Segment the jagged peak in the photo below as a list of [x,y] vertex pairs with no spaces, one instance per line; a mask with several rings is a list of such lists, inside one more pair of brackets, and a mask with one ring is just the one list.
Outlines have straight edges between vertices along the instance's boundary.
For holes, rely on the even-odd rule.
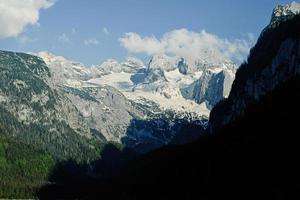
[[99,74],[109,74],[112,72],[120,73],[121,72],[125,72],[132,73],[143,67],[144,67],[144,63],[136,58],[129,57],[127,58],[126,58],[124,62],[120,63],[117,60],[113,59],[108,59],[101,64],[99,65],[93,65],[91,69],[95,70],[99,70],[101,73]]
[[107,59],[101,64],[106,64],[111,63],[116,64],[120,63],[115,59]]
[[65,58],[61,56],[57,56],[47,51],[39,51],[41,52],[33,53],[32,54],[41,58],[45,61],[46,64],[48,64],[54,61],[66,61],[66,59]]
[[275,11],[273,11],[276,16],[277,13],[277,16],[282,15],[288,15],[289,13],[290,12],[294,14],[298,14],[300,11],[300,3],[298,3],[294,1],[290,4],[282,5],[277,5],[274,10]]
[[300,14],[300,4],[294,1],[290,4],[282,5],[277,5],[274,9],[272,14],[271,23],[270,21],[270,26],[275,26],[279,23],[283,21],[285,21],[298,14]]
[[127,57],[124,62],[121,63],[126,64],[132,64],[141,66],[145,66],[144,62],[141,60],[137,58],[133,57]]
[[101,71],[106,70],[106,71],[109,70],[110,68],[112,69],[118,66],[119,66],[119,62],[117,60],[113,59],[106,59],[105,61],[100,64],[96,65],[92,65],[91,69],[94,69],[103,70]]
[[176,57],[172,57],[164,54],[156,54],[158,55],[153,55],[148,64],[148,70],[155,69],[159,69],[167,71],[170,71],[176,69],[177,58]]

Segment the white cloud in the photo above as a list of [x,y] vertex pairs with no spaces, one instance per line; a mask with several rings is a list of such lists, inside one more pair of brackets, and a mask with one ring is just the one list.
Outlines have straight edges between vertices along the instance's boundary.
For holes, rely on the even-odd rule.
[[102,32],[106,35],[110,35],[110,33],[106,27],[103,27]]
[[88,39],[84,40],[84,45],[88,46],[91,45],[99,45],[99,41],[96,39],[90,38],[92,39]]
[[72,34],[75,34],[77,32],[76,28],[72,28],[71,30]]
[[29,25],[38,25],[39,15],[40,9],[47,9],[51,7],[55,2],[54,0],[0,0],[0,38],[15,37],[24,31],[24,28]]
[[71,43],[71,41],[69,37],[64,33],[62,34],[58,37],[58,40],[64,43],[72,44]]
[[122,46],[132,53],[146,53],[150,55],[154,54],[163,53],[164,53],[166,49],[165,46],[165,41],[160,41],[153,36],[151,37],[145,37],[143,38],[139,35],[137,33],[129,32],[124,35],[124,37],[118,39],[120,41]]
[[165,33],[159,40],[155,36],[145,37],[141,37],[139,34],[131,32],[130,33],[126,33],[123,37],[119,38],[121,45],[131,53],[145,53],[149,55],[160,54],[169,54],[178,56],[193,60],[207,56],[210,54],[214,54],[214,58],[220,59],[231,59],[237,62],[242,62],[246,57],[253,42],[253,36],[254,35],[250,34],[246,37],[242,39],[238,39],[230,40],[221,38],[216,35],[205,32],[207,31],[196,32],[190,31],[186,29],[178,29]]

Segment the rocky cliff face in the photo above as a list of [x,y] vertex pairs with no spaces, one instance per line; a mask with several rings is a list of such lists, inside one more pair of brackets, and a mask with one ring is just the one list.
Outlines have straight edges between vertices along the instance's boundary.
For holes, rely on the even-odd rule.
[[[1,51],[0,54],[0,100],[0,107],[1,113],[0,128],[5,131],[11,137],[15,137],[24,142],[41,146],[48,151],[60,158],[68,158],[72,157],[76,154],[80,158],[86,157],[88,159],[95,156],[100,146],[98,141],[94,143],[89,129],[82,116],[78,113],[77,109],[60,91],[53,88],[49,82],[52,76],[50,70],[42,59],[38,57],[26,54]],[[89,152],[85,156],[83,152]]]
[[232,83],[234,79],[237,66],[232,62],[225,60],[219,63],[215,62],[209,62],[206,60],[200,60],[190,63],[183,58],[170,57],[160,55],[162,56],[154,56],[149,63],[145,79],[135,86],[135,90],[150,91],[159,94],[165,98],[174,101],[177,99],[183,102],[191,101],[200,104],[204,104],[209,111],[212,107],[221,100],[229,95]]
[[[280,6],[275,9],[272,16],[271,25],[276,22],[277,26],[269,26],[264,30],[255,46],[251,51],[248,61],[241,66],[237,73],[228,99],[216,106],[211,115],[210,122],[211,131],[217,129],[228,123],[233,121],[243,114],[245,108],[254,102],[259,101],[261,97],[277,88],[285,82],[300,74],[300,17],[296,14],[300,11],[299,4],[293,3],[291,6]],[[288,15],[289,19],[284,18]]]
[[194,100],[199,104],[206,103],[208,109],[212,109],[215,105],[229,95],[230,90],[235,76],[235,70],[231,70],[227,68],[217,68],[213,69],[208,69],[204,70],[202,76],[196,81],[192,84],[187,87],[182,89],[182,93],[186,98]]

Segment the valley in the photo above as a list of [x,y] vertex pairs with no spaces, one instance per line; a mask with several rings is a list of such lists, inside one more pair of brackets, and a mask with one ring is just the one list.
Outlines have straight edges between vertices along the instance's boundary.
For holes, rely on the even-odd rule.
[[[289,4],[276,6],[273,10],[270,22],[262,31],[255,44],[250,50],[246,48],[249,44],[242,40],[221,39],[204,31],[197,33],[192,33],[183,28],[167,33],[160,40],[153,37],[141,37],[131,31],[117,41],[129,51],[125,59],[106,59],[103,63],[86,66],[80,62],[70,60],[49,51],[25,52],[0,50],[0,198],[77,199],[94,199],[98,197],[117,199],[153,199],[157,198],[206,199],[234,198],[243,199],[260,197],[285,199],[294,195],[299,196],[299,166],[296,162],[299,151],[297,128],[297,117],[299,113],[300,39],[300,3],[293,2]],[[243,62],[236,59],[238,48],[249,50],[249,55]],[[66,34],[58,39],[70,46],[74,45]],[[95,39],[89,39],[84,45],[102,45]],[[194,43],[202,47],[195,52],[184,46],[194,47]],[[103,33],[108,38],[111,33],[104,26]],[[141,52],[148,55],[145,60],[137,55]],[[177,39],[175,34],[180,34],[182,40]],[[43,10],[53,5],[45,4]],[[78,33],[74,28],[72,34]]]

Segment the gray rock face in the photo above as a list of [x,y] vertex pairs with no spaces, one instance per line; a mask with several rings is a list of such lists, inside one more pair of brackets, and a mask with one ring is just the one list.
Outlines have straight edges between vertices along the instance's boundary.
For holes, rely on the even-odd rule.
[[[148,85],[147,86],[156,88],[155,92],[158,92],[163,95],[168,99],[173,99],[171,98],[181,96],[186,99],[191,100],[199,104],[206,103],[206,106],[209,110],[221,100],[228,96],[234,79],[236,70],[237,68],[235,64],[227,60],[223,60],[223,63],[210,63],[206,60],[198,60],[191,64],[187,62],[184,58],[177,59],[176,57],[172,58],[167,56],[154,56],[149,63],[145,81]],[[195,76],[199,76],[199,73],[202,74],[198,80],[193,80]],[[155,87],[154,83],[160,83],[159,87]],[[186,84],[186,82],[190,82],[190,79],[194,81],[190,84]],[[177,70],[181,75],[175,75]],[[174,85],[173,80],[177,81]]]
[[273,90],[287,80],[296,75],[300,73],[300,40],[286,39],[282,44],[276,56],[272,59],[272,64],[263,69],[260,73],[261,78],[257,79],[257,78],[248,79],[246,83],[245,88],[246,94],[255,99],[256,101],[260,99],[260,97],[264,95],[268,92]]
[[145,82],[152,83],[158,81],[167,81],[166,77],[165,76],[163,69],[157,68],[151,69],[153,68],[148,68],[147,73],[146,71],[146,75]]
[[[59,158],[69,158],[78,159],[86,156],[86,160],[92,158],[97,154],[99,142],[93,142],[88,126],[73,104],[58,90],[52,87],[53,85],[48,82],[51,78],[51,72],[42,59],[38,57],[26,54],[0,51],[0,93],[1,99],[0,110],[0,127],[4,129],[9,136],[29,144],[34,144],[42,147],[54,155]],[[90,152],[85,155],[81,152]],[[77,157],[74,156],[76,153]]]
[[223,91],[225,76],[224,72],[222,71],[219,73],[214,73],[210,71],[205,71],[204,74],[198,82],[193,92],[193,96],[195,99],[197,103],[207,102],[210,108],[212,107],[221,100],[223,99]]
[[178,62],[178,66],[179,72],[186,75],[187,74],[189,70],[189,66],[184,59],[185,58],[181,58]]
[[206,102],[208,108],[211,109],[220,101],[224,98],[228,96],[231,88],[231,86],[234,80],[234,73],[231,71],[227,69],[222,69],[224,70],[219,70],[215,71],[211,70],[205,70],[199,80],[198,80],[186,88],[181,89],[182,93],[186,98],[194,100],[198,103],[200,104],[204,102]]
[[164,81],[168,81],[167,80],[165,76],[165,71],[168,72],[176,69],[176,61],[175,59],[165,55],[157,55],[153,56],[148,65],[147,71],[146,73],[146,77],[145,81],[148,82]]
[[129,110],[134,110],[130,103],[121,93],[117,91],[113,88],[107,86],[103,87],[89,87],[75,88],[64,86],[60,88],[64,93],[64,94],[72,103],[77,109],[80,115],[81,115],[88,125],[89,129],[95,130],[99,133],[99,137],[104,137],[106,141],[112,141],[119,142],[126,132],[126,127],[130,124],[131,116]]

